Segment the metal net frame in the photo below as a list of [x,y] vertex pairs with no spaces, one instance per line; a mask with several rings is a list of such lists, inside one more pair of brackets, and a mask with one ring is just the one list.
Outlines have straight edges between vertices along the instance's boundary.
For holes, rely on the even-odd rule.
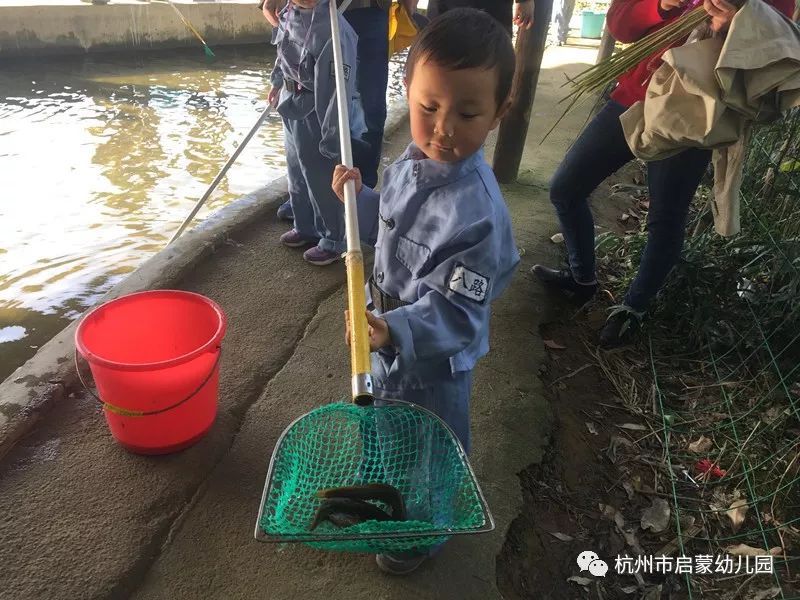
[[[451,429],[430,411],[412,404],[397,402],[363,407],[348,403],[332,403],[303,415],[286,429],[276,445],[269,468],[256,525],[256,539],[269,542],[301,542],[322,550],[374,553],[427,550],[445,541],[452,535],[487,532],[494,528],[493,518],[464,451]],[[397,489],[406,504],[405,520],[366,521],[342,529],[325,520],[312,531],[311,524],[321,502],[316,492],[323,489],[372,483],[388,484]],[[378,506],[388,510],[388,506],[377,501]]]

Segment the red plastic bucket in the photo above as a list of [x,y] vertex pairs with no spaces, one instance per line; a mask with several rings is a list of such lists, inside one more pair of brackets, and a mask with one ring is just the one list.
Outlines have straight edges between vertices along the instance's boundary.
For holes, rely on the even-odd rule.
[[184,291],[156,290],[127,295],[108,302],[90,311],[79,324],[75,338],[77,350],[89,363],[111,433],[118,442],[130,451],[143,454],[164,454],[184,449],[199,440],[210,428],[217,414],[220,345],[226,330],[226,316],[216,303],[201,295]]

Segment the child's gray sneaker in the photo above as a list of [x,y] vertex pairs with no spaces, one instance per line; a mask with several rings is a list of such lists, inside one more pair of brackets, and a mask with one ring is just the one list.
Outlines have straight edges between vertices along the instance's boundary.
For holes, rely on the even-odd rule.
[[277,217],[282,220],[293,222],[294,220],[293,210],[291,204],[291,202],[287,200],[287,201],[280,205],[280,206],[277,210]]
[[405,575],[409,574],[415,570],[428,558],[428,554],[411,554],[407,553],[395,554],[384,553],[386,554],[376,554],[376,563],[379,569],[387,574],[396,575]]

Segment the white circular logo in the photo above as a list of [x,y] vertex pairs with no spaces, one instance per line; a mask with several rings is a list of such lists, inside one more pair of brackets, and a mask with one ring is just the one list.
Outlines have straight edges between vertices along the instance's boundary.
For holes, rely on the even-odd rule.
[[591,551],[583,551],[578,555],[577,559],[577,563],[580,568],[581,572],[587,570],[588,570],[589,566],[592,561],[599,560],[599,556],[595,552]]

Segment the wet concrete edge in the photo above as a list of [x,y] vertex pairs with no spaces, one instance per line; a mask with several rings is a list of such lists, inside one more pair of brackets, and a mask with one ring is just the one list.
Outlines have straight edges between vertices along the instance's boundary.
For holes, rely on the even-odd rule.
[[[203,261],[231,236],[277,208],[288,196],[287,179],[283,176],[242,197],[211,215],[168,247],[155,254],[101,298],[95,306],[127,294],[153,289],[166,289],[181,279]],[[0,460],[12,449],[15,443],[28,433],[44,412],[66,397],[80,385],[76,372],[74,335],[81,316],[42,346],[37,353],[0,384]],[[408,112],[407,106],[404,100],[394,103],[389,107],[384,136],[389,137],[406,119]]]

